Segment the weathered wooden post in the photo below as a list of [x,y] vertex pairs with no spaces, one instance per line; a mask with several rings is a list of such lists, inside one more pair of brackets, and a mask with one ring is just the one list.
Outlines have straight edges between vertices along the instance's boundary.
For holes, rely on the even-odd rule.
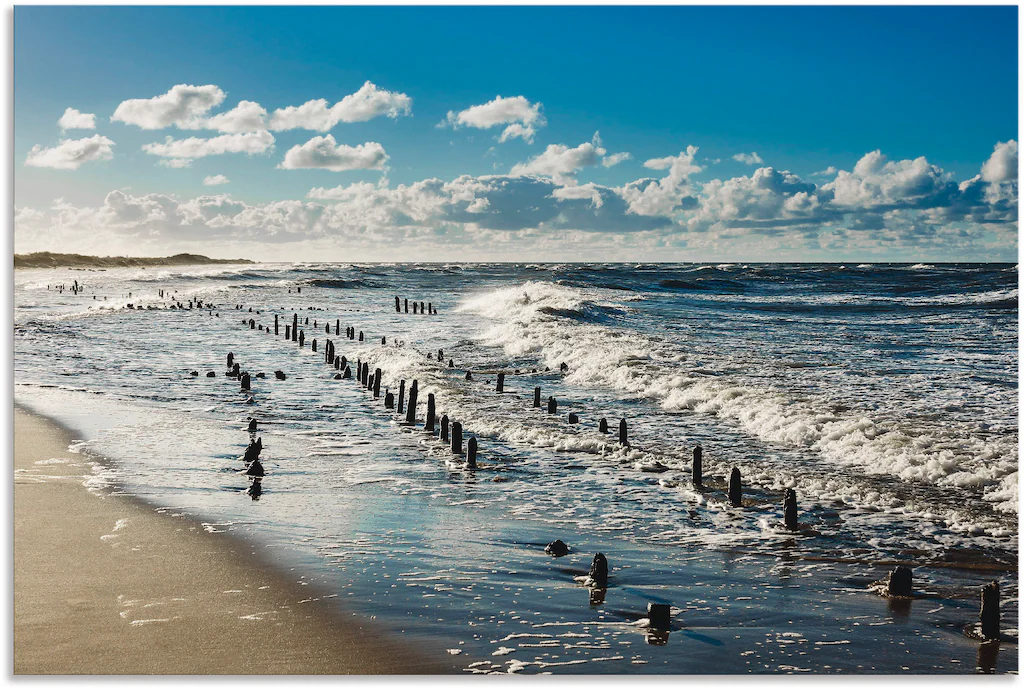
[[342,365],[341,360],[343,359],[340,357],[335,357],[334,360],[334,367],[336,370],[340,370]]
[[606,418],[601,418],[599,422],[599,432],[605,434],[609,433],[609,429],[608,422]]
[[311,351],[313,352],[317,352],[317,339],[314,338],[311,343]]
[[364,340],[364,335],[362,331],[360,331],[359,334],[359,342],[363,342]]
[[476,469],[477,465],[476,461],[478,446],[477,440],[475,437],[471,437],[468,441],[467,446],[467,467],[471,469]]
[[349,339],[351,340],[355,340],[355,327],[349,327]]
[[390,392],[386,392],[384,400],[384,404],[386,409],[394,409],[395,403],[394,394]]
[[696,445],[693,450],[693,458],[691,475],[693,487],[698,487],[702,486],[702,448],[700,445]]
[[448,367],[451,368],[455,367],[452,359],[449,359],[448,363]]
[[381,346],[386,345],[386,336],[382,336],[381,339]]
[[290,326],[286,324],[285,327],[285,340],[290,340],[291,338],[291,328]]
[[382,373],[380,368],[375,368],[374,379],[373,394],[374,398],[378,398],[380,394],[381,377]]
[[437,357],[438,362],[442,362],[444,358],[443,355],[444,354],[443,349],[438,348],[438,352]]
[[325,334],[329,335],[331,330],[330,327],[329,323],[325,323]]
[[416,409],[418,394],[418,381],[414,379],[410,385],[408,403],[406,413],[406,423],[414,427],[416,419]]
[[728,495],[730,503],[735,506],[741,506],[742,502],[742,494],[741,475],[738,468],[733,468],[731,472],[728,488]]
[[418,305],[415,301],[413,304],[413,314],[417,314],[418,312]]
[[308,326],[309,324],[309,317],[307,316],[304,321],[304,325]]
[[297,340],[298,320],[297,313],[293,313],[293,320],[291,329],[292,339],[293,342]]
[[912,597],[912,570],[906,566],[898,566],[889,573],[885,590],[885,594],[889,596],[904,597]]
[[425,313],[424,304],[423,300],[419,302],[420,313],[421,315]]
[[503,392],[504,378],[504,373],[498,373],[497,377],[496,392],[501,393]]
[[352,379],[352,375],[351,368],[347,366],[344,368],[343,379]]
[[671,614],[670,605],[661,603],[648,603],[648,615],[649,627],[656,630],[667,631],[670,629]]
[[462,454],[462,424],[459,422],[453,422],[451,425],[451,449],[453,454],[458,455]]
[[601,589],[607,588],[608,574],[608,563],[606,558],[603,553],[597,553],[594,557],[589,572],[589,577],[591,581],[591,586]]
[[427,400],[427,408],[425,424],[424,430],[432,433],[435,429],[435,417],[436,413],[435,406],[435,397],[433,393],[429,393]]
[[432,308],[432,303],[428,302],[428,315],[435,313],[433,307]]
[[449,442],[449,419],[447,415],[442,415],[440,422],[440,433],[439,440],[442,442]]
[[368,387],[369,372],[369,368],[368,363],[364,362],[362,365],[362,369],[360,377],[360,381],[363,387]]
[[578,415],[574,413],[570,413],[568,416],[568,423],[572,424],[576,424],[579,423],[579,419]]
[[534,408],[539,408],[541,404],[541,389],[539,386],[534,388],[534,392],[533,405]]
[[240,378],[240,366],[238,362],[234,362],[232,370],[232,377],[236,378]]
[[279,319],[277,314],[275,314],[274,317],[274,332],[275,336],[279,335]]
[[234,361],[234,356],[232,352],[229,352],[227,356],[227,366],[229,369],[232,368]]
[[628,446],[627,425],[625,418],[620,420],[619,427],[619,441],[620,445]]
[[251,418],[248,424],[248,432],[256,432],[258,424],[257,419]]
[[303,347],[304,343],[304,330],[300,330],[298,339],[298,343],[300,347]]
[[784,519],[785,527],[790,530],[798,530],[798,514],[796,493],[794,489],[790,488],[786,490],[784,498]]
[[981,609],[980,613],[981,633],[984,639],[993,640],[1000,638],[1000,594],[998,582],[993,581],[983,586],[981,597]]
[[251,390],[251,381],[250,376],[247,372],[241,375],[241,390],[246,391]]
[[547,406],[547,410],[548,414],[556,414],[557,410],[557,401],[553,396],[549,396]]
[[347,358],[344,355],[340,357],[340,367],[343,368],[347,366],[348,362]]
[[409,311],[409,309],[408,298],[404,298],[404,311],[407,315]]
[[400,300],[398,296],[395,296],[395,302],[396,312],[400,313],[401,309]]
[[337,336],[340,336],[340,319],[336,319],[335,329],[335,333],[333,333]]
[[397,411],[400,415],[404,410],[405,388],[406,383],[405,379],[400,380],[400,385],[398,399]]
[[250,320],[249,318],[249,326],[251,330],[255,330],[256,326],[256,324],[255,320],[251,318]]

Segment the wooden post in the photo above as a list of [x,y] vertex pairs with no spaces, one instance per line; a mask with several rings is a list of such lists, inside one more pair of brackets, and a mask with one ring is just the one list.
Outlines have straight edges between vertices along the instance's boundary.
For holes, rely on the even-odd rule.
[[443,349],[439,348],[437,358],[438,362],[442,362],[444,358],[443,355]]
[[380,394],[381,377],[382,373],[380,368],[376,368],[374,375],[374,381],[373,394],[374,398],[378,398]]
[[291,338],[290,334],[291,330],[290,331],[291,327],[289,325],[285,325],[285,340],[290,340]]
[[741,506],[742,502],[742,494],[741,475],[738,468],[733,468],[731,472],[728,489],[728,495],[730,503],[735,506]]
[[458,455],[462,454],[462,426],[460,422],[453,422],[451,425],[451,449],[453,454]]
[[601,589],[607,588],[608,574],[608,563],[606,558],[603,553],[597,553],[593,558],[589,573],[589,577],[593,582],[592,586]]
[[334,367],[336,370],[340,370],[342,365],[341,362],[342,357],[335,357],[334,362]]
[[229,352],[227,356],[227,366],[229,369],[232,368],[234,360],[234,356],[232,352]]
[[539,408],[541,403],[541,387],[535,387],[534,389],[533,408]]
[[329,323],[325,323],[325,334],[329,335],[331,330],[330,327]]
[[360,376],[360,381],[364,388],[368,386],[369,368],[368,363],[362,363],[362,370]]
[[291,338],[293,342],[297,340],[298,320],[297,313],[293,313],[293,320],[291,329],[291,333],[292,337]]
[[279,335],[279,319],[277,314],[275,314],[274,317],[274,332],[275,336]]
[[439,440],[442,442],[449,442],[449,419],[447,415],[442,415],[440,422],[440,431]]
[[340,335],[340,319],[336,319],[335,330],[335,335],[338,336]]
[[381,339],[381,346],[386,345],[386,336],[382,336]]
[[980,613],[981,633],[986,640],[1000,639],[1000,594],[998,582],[993,581],[983,586],[981,597],[981,609]]
[[232,376],[235,378],[240,378],[240,366],[238,362],[234,362],[232,370]]
[[241,390],[246,391],[251,390],[251,381],[249,373],[244,373],[241,377]]
[[304,330],[300,330],[298,339],[298,343],[300,347],[303,347],[304,343]]
[[363,342],[364,340],[364,335],[362,331],[360,331],[359,334],[359,342]]
[[579,418],[577,414],[573,413],[570,413],[568,417],[568,422],[571,424],[576,424],[579,422]]
[[317,339],[314,338],[311,343],[311,351],[313,352],[317,352]]
[[601,418],[599,424],[599,429],[600,433],[605,433],[605,434],[609,433],[609,428],[608,423],[606,418]]
[[475,437],[471,437],[468,441],[467,446],[467,467],[473,469],[477,467],[476,459],[478,447],[477,439]]
[[432,303],[428,302],[428,315],[433,314],[434,312],[432,305]]
[[503,392],[504,378],[504,373],[498,373],[497,377],[496,392],[501,393]]
[[406,413],[406,423],[414,426],[416,419],[416,409],[418,393],[418,381],[414,379],[410,386],[408,403]]
[[694,447],[693,454],[692,472],[691,474],[693,487],[698,487],[702,486],[702,447],[698,445]]
[[404,409],[405,389],[406,382],[403,378],[400,382],[397,410],[399,414],[403,413]]
[[907,597],[912,596],[912,571],[909,567],[903,566],[898,566],[889,573],[885,593],[890,596]]
[[557,410],[557,401],[553,396],[549,396],[547,406],[547,410],[548,414],[556,414]]
[[448,367],[451,368],[455,367],[452,359],[449,359],[448,363]]
[[256,326],[256,323],[254,319],[249,319],[249,326],[251,330],[255,330]]
[[351,368],[347,366],[344,368],[343,379],[352,379],[352,375]]
[[418,313],[418,305],[415,301],[413,304],[413,313],[416,314]]
[[424,306],[424,302],[422,301],[419,302],[420,313],[421,315],[425,313]]
[[341,356],[340,359],[340,367],[343,368],[347,366],[348,362],[347,358],[345,356]]
[[435,406],[435,397],[433,393],[429,393],[427,400],[427,410],[424,430],[432,433],[435,429],[435,417],[436,413]]
[[790,488],[786,490],[784,498],[784,517],[785,527],[790,530],[798,530],[798,514],[796,494],[794,489]]
[[394,393],[386,392],[384,400],[384,404],[386,409],[393,409],[395,404]]
[[627,423],[624,418],[620,420],[619,429],[619,441],[620,445],[628,446],[627,427]]
[[401,309],[400,300],[398,296],[395,296],[395,302],[396,312],[400,313]]
[[408,298],[405,298],[404,303],[404,311],[407,315],[409,311],[409,309]]
[[657,603],[648,603],[648,615],[649,627],[656,630],[667,631],[670,629],[671,612],[669,604]]

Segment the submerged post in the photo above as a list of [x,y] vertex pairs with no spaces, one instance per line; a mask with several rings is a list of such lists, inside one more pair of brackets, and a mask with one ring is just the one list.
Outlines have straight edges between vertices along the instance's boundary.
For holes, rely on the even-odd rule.
[[440,422],[440,433],[439,440],[443,442],[449,441],[449,419],[447,415],[442,415]]
[[467,448],[467,467],[473,469],[477,467],[476,459],[478,447],[477,439],[475,437],[471,437],[468,441]]
[[981,597],[981,609],[980,613],[981,633],[985,639],[1000,639],[1000,594],[998,582],[993,581],[983,586]]
[[912,596],[912,570],[906,566],[898,566],[889,573],[885,593],[890,596],[903,597],[908,597]]
[[549,396],[547,406],[547,410],[548,414],[555,414],[557,411],[557,401],[553,396]]
[[453,454],[458,455],[462,454],[462,424],[459,422],[453,422],[451,425],[451,449]]
[[290,340],[291,338],[291,328],[289,325],[285,325],[285,340]]
[[401,308],[399,296],[395,296],[395,302],[396,312],[401,312]]
[[741,506],[742,502],[742,494],[741,475],[738,468],[733,468],[731,472],[728,488],[728,495],[730,503],[735,506]]
[[620,422],[619,427],[619,441],[620,445],[628,446],[627,427],[627,423],[624,417]]
[[648,615],[649,627],[656,630],[667,631],[670,629],[671,614],[670,605],[662,603],[648,603]]
[[279,333],[279,319],[277,314],[275,314],[274,317],[274,332],[275,336],[280,334]]
[[248,373],[244,373],[241,377],[241,390],[246,391],[250,390],[251,385],[251,381],[250,377]]
[[303,347],[304,341],[304,330],[300,330],[298,339],[298,343],[300,347]]
[[400,385],[398,398],[397,411],[400,415],[404,410],[405,390],[405,385],[406,383],[404,379],[400,380]]
[[374,379],[373,394],[374,398],[378,398],[380,394],[381,377],[382,373],[380,368],[375,368]]
[[609,429],[608,422],[606,418],[601,418],[599,422],[599,432],[605,434],[609,433]]
[[297,313],[293,313],[293,320],[291,330],[292,340],[293,342],[297,340],[298,320]]
[[606,558],[603,553],[597,553],[594,557],[589,572],[589,577],[592,582],[592,586],[602,589],[607,588],[608,574],[608,563]]
[[794,489],[790,488],[786,490],[784,498],[784,519],[785,527],[790,530],[798,530],[798,514],[796,493]]
[[350,367],[346,366],[344,370],[343,377],[343,379],[351,379],[352,377],[352,372]]
[[429,393],[427,400],[427,410],[424,430],[432,433],[435,429],[435,397],[433,393]]
[[534,408],[539,408],[541,404],[541,389],[539,386],[534,388],[534,392],[533,405]]
[[503,392],[504,378],[504,373],[498,373],[497,377],[496,392],[501,393]]
[[414,379],[410,386],[408,402],[406,413],[406,423],[410,425],[415,425],[416,417],[416,410],[418,394],[418,381]]
[[386,392],[384,400],[384,404],[386,409],[393,409],[395,404],[394,394],[390,392]]

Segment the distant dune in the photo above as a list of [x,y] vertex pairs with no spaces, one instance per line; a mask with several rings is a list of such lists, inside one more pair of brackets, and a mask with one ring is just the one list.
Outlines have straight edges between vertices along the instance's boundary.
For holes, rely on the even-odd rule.
[[179,254],[167,257],[102,257],[74,254],[60,254],[48,252],[38,252],[29,254],[14,254],[14,268],[88,267],[93,268],[135,267],[218,264],[249,264],[254,262],[244,259],[213,259],[202,255],[190,254]]

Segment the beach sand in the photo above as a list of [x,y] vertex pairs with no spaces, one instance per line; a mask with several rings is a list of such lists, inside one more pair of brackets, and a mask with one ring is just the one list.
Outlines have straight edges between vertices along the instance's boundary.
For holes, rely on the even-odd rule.
[[248,547],[224,535],[207,533],[199,523],[162,514],[125,496],[88,490],[91,457],[68,452],[71,433],[54,423],[16,408],[14,414],[14,641],[13,668],[15,674],[389,674],[454,672],[454,666],[397,636],[384,634],[365,618],[340,617],[330,601],[261,563]]

